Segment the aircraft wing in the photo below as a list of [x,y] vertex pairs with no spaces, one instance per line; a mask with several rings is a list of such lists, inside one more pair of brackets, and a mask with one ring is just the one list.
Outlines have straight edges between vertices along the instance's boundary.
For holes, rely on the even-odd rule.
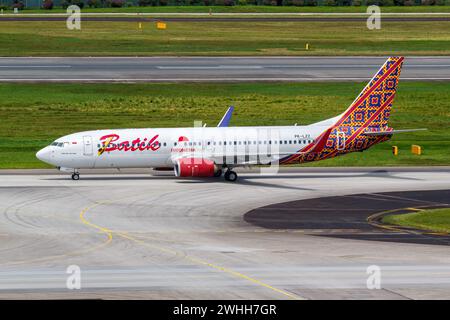
[[[200,151],[198,152],[192,152],[173,155],[171,158],[172,163],[174,163],[181,158],[201,158],[210,160],[220,164],[225,163],[232,159],[233,163],[233,167],[272,163],[281,159],[288,156],[303,154],[309,152],[283,153],[264,154],[252,153],[235,153],[231,155],[226,153],[218,152],[211,153],[207,151],[202,152]],[[237,160],[237,163],[234,161]]]
[[288,156],[291,154],[281,154],[277,153],[275,154],[263,155],[256,153],[236,153],[232,155],[220,152],[220,153],[215,152],[213,153],[206,151],[202,152],[201,151],[197,152],[192,152],[172,155],[171,159],[172,163],[176,163],[176,161],[182,158],[200,158],[207,159],[213,161],[217,163],[223,163],[230,159],[234,159],[238,160],[238,163],[232,165],[235,166],[241,166],[257,164],[261,160],[268,163],[275,161],[286,156]]
[[[310,150],[303,152],[285,153],[287,152],[279,153],[281,152],[271,153],[267,149],[267,153],[242,151],[238,152],[234,151],[229,154],[225,151],[213,151],[201,149],[193,151],[177,153],[172,155],[171,159],[174,164],[179,158],[201,158],[210,160],[219,163],[227,163],[226,159],[234,158],[239,161],[232,166],[243,166],[264,163],[268,164],[288,156],[299,155],[307,153],[317,153],[322,151],[330,135],[333,128],[330,128],[325,131],[315,140],[314,145]],[[279,151],[278,149],[273,151]]]

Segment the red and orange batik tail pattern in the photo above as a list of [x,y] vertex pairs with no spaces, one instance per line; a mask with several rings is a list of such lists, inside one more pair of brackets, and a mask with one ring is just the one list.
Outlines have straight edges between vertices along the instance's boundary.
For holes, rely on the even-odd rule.
[[[368,136],[363,134],[367,130],[377,131],[378,130],[387,129],[391,109],[396,92],[404,57],[390,57],[370,81],[337,122],[330,128],[323,133],[312,143],[301,149],[298,153],[280,160],[282,164],[305,162],[321,160],[350,152],[364,150],[377,143],[387,140],[391,136]],[[327,139],[320,151],[315,147],[321,139]]]

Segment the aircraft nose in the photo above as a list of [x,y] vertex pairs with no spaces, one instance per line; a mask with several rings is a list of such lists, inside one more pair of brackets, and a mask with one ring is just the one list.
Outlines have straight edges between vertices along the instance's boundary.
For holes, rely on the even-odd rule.
[[50,159],[50,151],[48,147],[46,147],[40,150],[36,153],[36,157],[40,160],[44,162],[48,162]]

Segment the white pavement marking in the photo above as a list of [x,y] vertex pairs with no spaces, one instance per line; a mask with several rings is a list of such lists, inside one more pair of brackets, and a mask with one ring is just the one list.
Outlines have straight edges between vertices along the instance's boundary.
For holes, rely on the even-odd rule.
[[198,70],[207,69],[239,69],[237,70],[244,69],[261,69],[265,67],[261,66],[256,66],[236,65],[220,65],[218,66],[156,66],[157,69],[172,69],[176,70],[181,69],[179,70],[184,70],[195,69],[193,70],[200,69]]
[[73,66],[67,65],[0,65],[0,68],[70,68]]
[[[334,65],[336,64],[330,65],[331,64],[319,65],[315,64],[303,65],[287,64],[289,65],[265,65],[261,67],[266,68],[323,68],[327,69],[332,68],[347,68],[351,67],[355,68],[359,68],[374,67],[379,68],[380,66],[379,64],[375,64],[371,65],[367,64],[344,64]],[[437,65],[433,64],[413,65],[408,64],[408,68],[427,68],[434,67],[438,68],[445,67],[450,67],[450,64],[445,64]]]

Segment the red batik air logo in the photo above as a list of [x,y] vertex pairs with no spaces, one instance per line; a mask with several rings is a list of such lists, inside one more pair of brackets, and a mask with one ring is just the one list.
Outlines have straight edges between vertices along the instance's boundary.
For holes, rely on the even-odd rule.
[[126,152],[131,151],[131,152],[151,150],[151,151],[155,151],[160,148],[160,144],[158,140],[159,135],[154,135],[151,139],[145,138],[143,139],[139,138],[129,141],[125,140],[120,142],[120,136],[116,134],[110,134],[101,137],[100,139],[101,146],[98,151],[99,156],[105,152],[118,151],[122,151]]
[[178,139],[178,144],[177,146],[172,148],[171,151],[174,152],[195,152],[195,148],[194,148],[191,146],[187,146],[189,139],[185,136],[180,136]]

